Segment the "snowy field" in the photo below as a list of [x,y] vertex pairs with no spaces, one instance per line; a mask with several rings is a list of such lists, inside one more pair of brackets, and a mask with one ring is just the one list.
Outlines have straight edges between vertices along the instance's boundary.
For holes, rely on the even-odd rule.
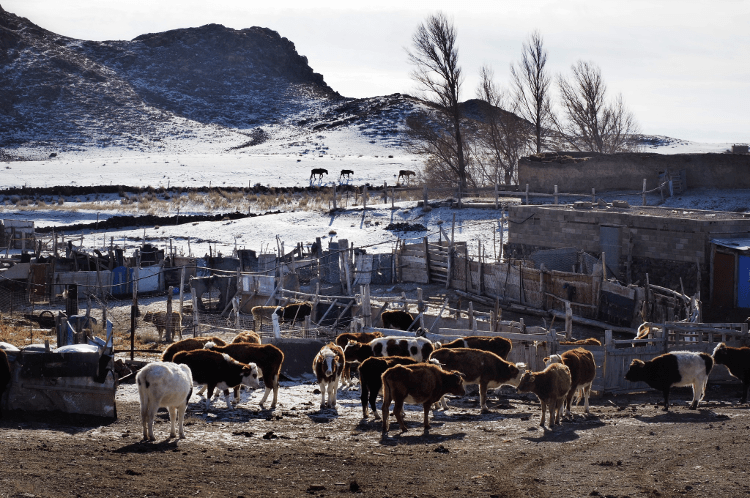
[[[247,141],[247,136],[204,126],[194,138],[172,139],[147,152],[115,148],[96,148],[83,151],[61,152],[51,159],[48,151],[23,151],[27,157],[39,156],[40,160],[6,163],[0,170],[0,187],[31,187],[107,185],[150,186],[156,187],[251,186],[257,184],[274,187],[284,187],[339,184],[339,172],[344,169],[354,170],[353,177],[345,182],[355,185],[395,185],[400,169],[420,170],[421,160],[386,140],[371,140],[353,129],[300,134],[299,129],[276,128],[268,130],[271,138],[258,146],[231,149]],[[93,233],[74,234],[88,248],[108,246],[112,241],[129,249],[145,241],[168,247],[170,239],[178,254],[202,256],[212,250],[229,256],[235,248],[275,253],[278,238],[288,250],[299,242],[310,244],[319,236],[324,242],[345,239],[372,252],[391,252],[398,238],[439,240],[441,226],[449,235],[455,215],[455,240],[469,242],[469,251],[475,254],[480,241],[488,255],[499,253],[501,237],[497,211],[490,209],[452,209],[445,207],[426,210],[416,207],[416,201],[397,202],[393,211],[390,202],[377,197],[364,213],[359,205],[329,216],[327,204],[315,210],[285,209],[283,213],[240,219]],[[0,216],[7,219],[35,220],[36,226],[57,226],[75,223],[90,223],[120,214],[140,214],[125,206],[115,195],[65,199],[65,209],[56,206],[55,199],[47,199],[48,206],[20,206],[5,198],[0,203]],[[680,196],[667,199],[664,205],[678,209],[750,210],[750,192],[691,189]],[[669,153],[725,152],[732,144],[723,143],[701,144],[659,137],[660,146],[643,149],[648,152]],[[384,229],[389,223],[421,223],[428,231],[414,232],[393,232]],[[605,200],[624,199],[640,205],[640,193],[610,192],[602,195]],[[206,214],[205,206],[183,206],[180,214]],[[310,180],[310,170],[324,167],[329,173],[321,180]],[[175,216],[174,207],[164,203],[154,215]],[[657,204],[661,198],[656,194],[649,197],[649,204]],[[505,198],[504,202],[515,202],[519,199]],[[223,212],[235,211],[231,204]]]

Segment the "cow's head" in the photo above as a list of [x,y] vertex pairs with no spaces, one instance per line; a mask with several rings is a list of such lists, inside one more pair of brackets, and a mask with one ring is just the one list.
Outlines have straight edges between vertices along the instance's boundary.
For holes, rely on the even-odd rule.
[[241,372],[242,384],[251,388],[256,389],[260,387],[259,378],[259,374],[257,366],[255,363],[250,363],[243,367]]
[[331,377],[340,371],[341,366],[340,359],[335,351],[334,351],[328,347],[324,347],[318,354],[322,367],[323,372],[326,377]]
[[625,379],[632,382],[636,382],[645,380],[645,364],[642,360],[638,359],[634,359],[631,363],[628,371],[625,376]]

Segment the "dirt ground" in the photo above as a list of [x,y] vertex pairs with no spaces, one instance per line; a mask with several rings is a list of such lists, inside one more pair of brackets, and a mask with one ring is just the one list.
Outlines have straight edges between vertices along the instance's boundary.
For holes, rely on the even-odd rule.
[[381,435],[381,425],[371,417],[363,420],[358,391],[340,391],[337,409],[319,410],[320,397],[313,382],[284,382],[276,410],[260,410],[257,404],[261,391],[244,394],[238,409],[226,409],[223,399],[216,399],[207,411],[201,399],[194,394],[188,408],[185,439],[168,439],[169,421],[165,411],[160,411],[155,425],[156,443],[143,442],[135,385],[126,384],[117,389],[117,419],[111,422],[67,415],[5,413],[0,425],[0,497],[214,496],[219,497],[268,496],[438,496],[533,497],[558,496],[749,496],[750,492],[747,440],[750,429],[750,409],[736,403],[737,386],[709,386],[705,403],[693,412],[686,407],[692,395],[690,388],[673,389],[673,407],[668,414],[655,404],[661,397],[654,393],[595,398],[588,417],[579,406],[572,418],[553,430],[539,428],[540,407],[534,395],[519,395],[511,387],[490,398],[491,413],[480,416],[477,395],[449,399],[449,411],[435,414],[429,434],[421,427],[421,407],[407,405],[408,432],[401,434],[394,420],[386,437]]

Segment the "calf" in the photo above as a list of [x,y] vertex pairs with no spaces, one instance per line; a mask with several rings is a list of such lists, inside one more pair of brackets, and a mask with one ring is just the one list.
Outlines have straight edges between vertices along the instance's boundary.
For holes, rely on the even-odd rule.
[[312,305],[309,303],[296,303],[294,304],[290,304],[284,307],[280,307],[275,310],[275,312],[279,317],[280,322],[291,322],[293,326],[298,321],[304,321],[305,317],[311,315],[312,311]]
[[[11,379],[11,374],[10,365],[6,353],[4,349],[0,348],[0,402],[2,399],[3,393],[9,384]],[[0,418],[2,418],[1,404],[0,406]]]
[[750,387],[750,348],[746,347],[727,347],[724,343],[720,343],[715,348],[712,355],[715,363],[725,365],[729,371],[731,375],[742,381],[741,403],[746,403],[747,399],[748,387]]
[[[343,349],[350,342],[367,343],[375,339],[383,336],[382,332],[376,331],[372,332],[344,333],[338,335],[335,340],[336,344]],[[347,385],[345,386],[350,387],[354,384],[351,379],[351,365],[354,364],[356,369],[356,362],[345,362],[345,364],[342,375],[342,381]]]
[[222,345],[227,345],[224,341],[217,337],[212,336],[208,337],[188,338],[169,345],[162,354],[161,361],[167,362],[172,361],[175,354],[181,351],[189,351],[203,349],[203,348],[207,342],[211,342]]
[[190,368],[186,365],[179,365],[167,362],[153,362],[144,367],[135,375],[139,393],[143,438],[151,441],[155,440],[153,429],[154,419],[159,408],[166,407],[169,413],[171,425],[170,437],[175,438],[175,421],[177,420],[179,428],[179,437],[184,439],[184,416],[188,401],[192,393],[193,380]]
[[[228,355],[209,350],[203,349],[199,350],[178,352],[173,358],[173,363],[189,365],[193,378],[194,383],[207,385],[206,402],[206,409],[210,409],[211,395],[217,387],[224,392],[227,407],[231,406],[229,398],[229,388],[235,388],[242,384],[254,389],[260,387],[258,369],[256,365],[252,363],[247,364],[238,362]],[[235,405],[239,399],[236,395],[235,400]]]
[[503,359],[507,359],[508,355],[512,348],[512,342],[508,339],[501,337],[467,336],[469,337],[460,338],[450,342],[442,344],[440,348],[469,348],[492,352]]
[[420,337],[411,338],[396,336],[388,336],[375,339],[366,344],[349,342],[344,350],[345,356],[347,362],[362,362],[366,359],[372,356],[380,357],[395,356],[403,356],[410,357],[419,362],[426,361],[435,348],[430,340]]
[[625,378],[632,382],[644,382],[654,389],[661,390],[664,395],[664,410],[669,411],[669,390],[671,386],[680,387],[693,385],[693,400],[689,409],[696,409],[700,400],[702,400],[705,393],[705,387],[714,363],[713,357],[706,353],[702,353],[683,351],[675,351],[658,356],[646,362],[635,358],[632,362]]
[[544,427],[545,422],[546,411],[549,407],[550,421],[549,427],[560,423],[560,414],[564,405],[566,397],[571,387],[571,377],[569,368],[561,363],[552,363],[540,372],[528,372],[523,374],[517,388],[518,392],[533,392],[540,400],[542,413],[540,426]]
[[261,328],[264,323],[268,323],[272,322],[272,315],[282,308],[278,306],[254,306],[251,310],[253,317],[253,330],[258,331],[260,326]]
[[[232,343],[249,343],[260,344],[261,342],[260,336],[254,331],[242,331],[236,335],[232,341]],[[218,344],[221,345],[226,345],[224,344]]]
[[363,418],[368,418],[368,400],[376,420],[381,419],[376,407],[376,399],[382,388],[382,374],[389,368],[396,365],[413,365],[417,363],[413,358],[395,356],[386,358],[374,357],[366,359],[360,366],[361,401],[363,412]]
[[[265,386],[265,392],[259,404],[262,409],[271,391],[273,391],[273,399],[271,405],[271,409],[275,408],[277,403],[279,386],[280,372],[284,358],[283,352],[277,347],[271,344],[261,344],[237,343],[219,347],[209,343],[204,347],[215,351],[227,354],[236,360],[245,363],[252,363],[256,364],[259,370],[259,375],[263,378]],[[235,398],[239,400],[239,388],[235,389]]]
[[[337,391],[344,364],[344,354],[342,348],[333,343],[329,343],[328,345],[324,346],[314,358],[312,366],[320,388],[322,398],[320,408],[336,408]],[[326,403],[326,392],[328,395],[328,400]]]
[[383,328],[390,328],[407,331],[413,329],[412,324],[414,323],[415,317],[408,312],[401,310],[386,310],[381,315],[381,319],[383,324]]
[[[143,318],[143,321],[153,323],[156,328],[159,335],[159,339],[161,342],[163,333],[166,331],[167,325],[167,318],[168,316],[166,311],[156,311],[158,312],[148,311]],[[172,317],[172,322],[171,324],[173,332],[173,336],[179,335],[180,339],[182,339],[182,329],[181,322],[182,318],[180,313],[173,311],[171,315]]]
[[446,349],[440,348],[430,355],[430,360],[437,360],[443,368],[460,372],[464,379],[464,385],[479,384],[481,413],[489,412],[486,402],[488,388],[498,388],[505,384],[515,384],[520,378],[520,371],[517,366],[505,360],[492,352],[475,349],[463,348]]
[[563,352],[561,355],[552,355],[544,359],[545,365],[553,363],[561,363],[565,365],[569,368],[571,377],[571,386],[565,401],[566,414],[571,416],[571,411],[572,399],[575,393],[580,389],[583,395],[584,401],[584,409],[585,413],[589,413],[589,398],[592,384],[596,374],[596,365],[593,354],[589,351],[583,348],[577,348]]
[[430,427],[428,416],[430,407],[446,394],[461,396],[465,394],[462,377],[459,372],[447,371],[432,363],[420,363],[413,365],[396,365],[386,370],[382,375],[383,396],[382,415],[382,433],[387,433],[389,426],[389,408],[392,399],[394,403],[394,412],[402,432],[407,430],[404,418],[403,403],[422,404],[424,411],[424,429],[426,433]]

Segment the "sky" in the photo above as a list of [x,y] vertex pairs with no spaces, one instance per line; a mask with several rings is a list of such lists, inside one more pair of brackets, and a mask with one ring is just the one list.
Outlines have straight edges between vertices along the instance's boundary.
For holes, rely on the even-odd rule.
[[620,93],[645,133],[702,142],[750,143],[750,29],[750,1],[746,0],[646,0],[581,0],[559,1],[519,0],[488,1],[466,0],[461,2],[384,0],[359,2],[278,0],[273,2],[169,0],[0,0],[3,9],[26,18],[46,29],[69,37],[91,40],[130,40],[141,34],[218,23],[236,29],[258,26],[270,28],[292,41],[299,52],[333,89],[347,97],[369,97],[398,93],[416,94],[406,54],[417,26],[429,16],[441,10],[453,21],[457,31],[460,65],[465,76],[461,97],[465,100],[475,97],[479,70],[484,64],[493,68],[498,85],[509,87],[511,64],[519,62],[523,43],[534,30],[541,32],[548,55],[548,67],[552,76],[569,76],[571,65],[579,60],[592,61],[600,67],[610,98]]

